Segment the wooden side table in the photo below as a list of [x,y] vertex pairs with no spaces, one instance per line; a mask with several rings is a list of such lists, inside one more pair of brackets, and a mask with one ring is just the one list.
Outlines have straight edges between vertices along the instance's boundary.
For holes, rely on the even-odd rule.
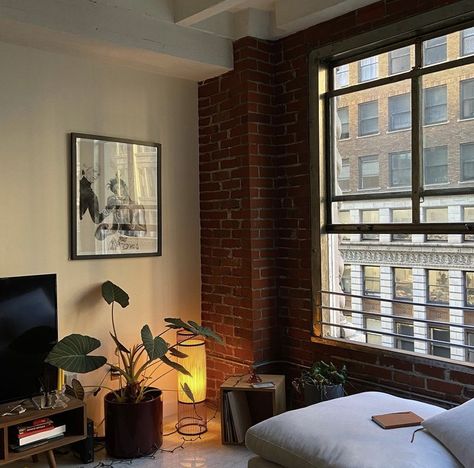
[[259,374],[263,382],[273,382],[275,386],[267,388],[253,388],[250,384],[246,382],[249,377],[249,374],[242,377],[230,377],[220,386],[221,436],[222,444],[227,444],[238,445],[226,439],[226,424],[223,405],[224,399],[224,393],[233,391],[244,392],[247,400],[253,425],[259,422],[286,411],[285,376],[281,375]]

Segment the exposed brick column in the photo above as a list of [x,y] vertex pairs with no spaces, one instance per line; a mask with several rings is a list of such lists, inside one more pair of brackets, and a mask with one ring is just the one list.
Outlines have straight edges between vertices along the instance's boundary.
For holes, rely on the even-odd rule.
[[273,47],[267,42],[246,38],[234,45],[235,70],[220,77],[203,82],[199,88],[201,236],[202,282],[202,313],[203,323],[211,326],[224,337],[224,345],[210,344],[208,351],[208,397],[214,399],[220,383],[229,375],[246,372],[249,364],[273,357],[279,335],[277,324],[276,211],[278,203],[276,192],[277,183],[274,156],[272,116],[274,112]]

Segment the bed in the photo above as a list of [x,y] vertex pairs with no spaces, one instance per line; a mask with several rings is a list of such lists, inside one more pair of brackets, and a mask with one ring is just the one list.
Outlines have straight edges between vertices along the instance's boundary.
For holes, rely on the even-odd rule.
[[426,420],[447,410],[432,405],[379,392],[366,392],[329,401],[281,414],[251,427],[246,433],[246,446],[257,455],[249,461],[248,468],[414,468],[459,468],[463,466],[440,442],[426,431],[418,431],[411,442],[413,434],[417,427],[413,427],[385,430],[381,428],[370,419],[372,415],[394,412],[412,411]]

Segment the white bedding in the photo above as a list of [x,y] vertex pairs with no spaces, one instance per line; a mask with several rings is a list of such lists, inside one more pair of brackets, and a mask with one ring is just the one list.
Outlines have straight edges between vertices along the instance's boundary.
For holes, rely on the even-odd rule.
[[372,415],[403,411],[413,411],[424,419],[445,411],[439,407],[378,392],[367,392],[316,404],[302,409],[287,412],[264,421],[247,430],[246,441],[247,447],[261,457],[288,468],[458,468],[462,466],[437,440],[424,431],[417,432],[413,443],[409,442],[416,427],[384,430],[370,420]]

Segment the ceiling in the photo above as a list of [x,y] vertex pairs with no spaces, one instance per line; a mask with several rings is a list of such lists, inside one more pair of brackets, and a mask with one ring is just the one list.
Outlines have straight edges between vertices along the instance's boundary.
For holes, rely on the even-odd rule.
[[119,62],[125,65],[192,80],[201,80],[221,74],[233,67],[232,42],[241,37],[250,36],[271,40],[280,38],[374,2],[374,0],[1,0],[0,5],[0,40],[50,50],[97,57],[107,61]]

